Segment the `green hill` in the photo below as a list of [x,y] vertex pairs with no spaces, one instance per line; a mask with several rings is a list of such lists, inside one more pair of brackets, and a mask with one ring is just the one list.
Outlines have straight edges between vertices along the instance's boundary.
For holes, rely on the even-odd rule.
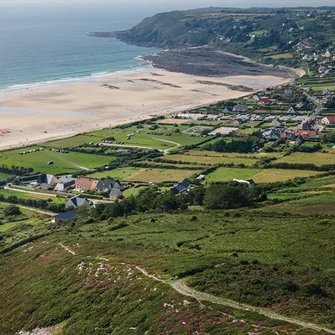
[[145,19],[140,23],[129,30],[110,33],[92,33],[93,36],[106,37],[112,36],[129,43],[134,44],[167,48],[178,48],[204,46],[211,46],[217,49],[235,53],[274,64],[295,65],[301,64],[301,60],[291,57],[289,53],[296,52],[296,47],[299,42],[305,43],[308,52],[323,51],[331,46],[334,41],[335,25],[335,7],[321,7],[319,8],[291,8],[271,9],[265,8],[237,9],[215,8],[161,13]]

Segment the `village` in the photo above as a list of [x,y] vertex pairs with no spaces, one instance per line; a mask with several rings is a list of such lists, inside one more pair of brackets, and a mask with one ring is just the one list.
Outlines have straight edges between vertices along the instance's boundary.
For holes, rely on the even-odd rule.
[[[100,203],[115,202],[136,194],[142,190],[156,184],[161,192],[169,191],[175,195],[189,192],[194,185],[208,185],[218,182],[231,182],[244,183],[252,187],[257,183],[275,182],[316,174],[312,169],[329,170],[335,163],[334,139],[335,119],[334,92],[327,87],[307,86],[304,77],[282,86],[269,87],[245,97],[199,108],[122,126],[116,128],[78,135],[73,138],[53,141],[30,147],[3,152],[1,172],[7,177],[1,183],[3,188],[0,192],[4,201],[19,203],[22,197],[35,199],[34,207],[41,206],[37,199],[46,201],[42,207],[60,213],[54,216],[53,221],[73,219],[77,214],[76,210],[81,207],[95,206]],[[272,178],[271,174],[276,166],[282,169],[276,178]],[[218,148],[217,143],[223,140],[230,147]],[[302,152],[309,153],[308,157],[304,156],[305,161],[298,161]],[[323,160],[321,167],[315,159],[316,155]],[[11,163],[12,169],[6,164],[6,160]],[[296,166],[305,163],[311,166]],[[289,163],[289,169],[284,165]]]

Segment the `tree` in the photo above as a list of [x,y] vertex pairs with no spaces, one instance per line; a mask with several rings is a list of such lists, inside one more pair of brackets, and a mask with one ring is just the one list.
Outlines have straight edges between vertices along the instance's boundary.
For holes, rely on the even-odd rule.
[[231,185],[211,185],[206,191],[204,199],[204,204],[205,208],[210,209],[232,209],[249,206],[253,203],[249,190],[246,186],[242,185],[233,186]]
[[16,216],[21,214],[21,211],[19,207],[14,205],[11,205],[6,208],[5,208],[4,212],[5,216]]

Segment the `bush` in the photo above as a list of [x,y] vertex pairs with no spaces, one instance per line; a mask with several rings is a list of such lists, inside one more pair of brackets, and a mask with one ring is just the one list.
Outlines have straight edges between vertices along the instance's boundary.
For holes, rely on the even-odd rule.
[[19,207],[14,205],[10,205],[12,206],[8,206],[4,211],[5,216],[16,216],[21,214],[22,213]]

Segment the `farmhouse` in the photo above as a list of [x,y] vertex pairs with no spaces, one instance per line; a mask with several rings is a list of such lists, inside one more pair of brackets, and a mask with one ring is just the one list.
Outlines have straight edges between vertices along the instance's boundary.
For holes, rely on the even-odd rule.
[[324,118],[320,121],[324,124],[327,125],[331,124],[335,124],[335,116],[328,116]]
[[53,189],[58,182],[58,178],[53,175],[47,174],[41,174],[38,179],[36,185],[40,186],[40,188],[44,190],[48,190]]
[[95,190],[97,185],[95,181],[89,178],[78,178],[75,183],[75,187],[76,191],[83,192],[89,191],[91,190]]
[[184,179],[184,180],[178,183],[178,184],[171,188],[171,192],[176,195],[181,193],[190,191],[191,187],[191,184],[189,180],[188,179]]
[[56,185],[55,190],[58,191],[64,191],[71,187],[72,186],[74,186],[77,179],[72,177],[73,176],[62,176],[59,180],[57,184]]
[[86,200],[84,196],[80,195],[76,196],[75,196],[67,200],[65,206],[67,209],[70,208],[75,208],[83,206],[89,207],[92,204],[87,200]]
[[101,192],[107,192],[111,190],[112,189],[117,189],[121,190],[122,188],[121,184],[118,180],[108,179],[101,179],[98,183],[96,187],[96,191]]

